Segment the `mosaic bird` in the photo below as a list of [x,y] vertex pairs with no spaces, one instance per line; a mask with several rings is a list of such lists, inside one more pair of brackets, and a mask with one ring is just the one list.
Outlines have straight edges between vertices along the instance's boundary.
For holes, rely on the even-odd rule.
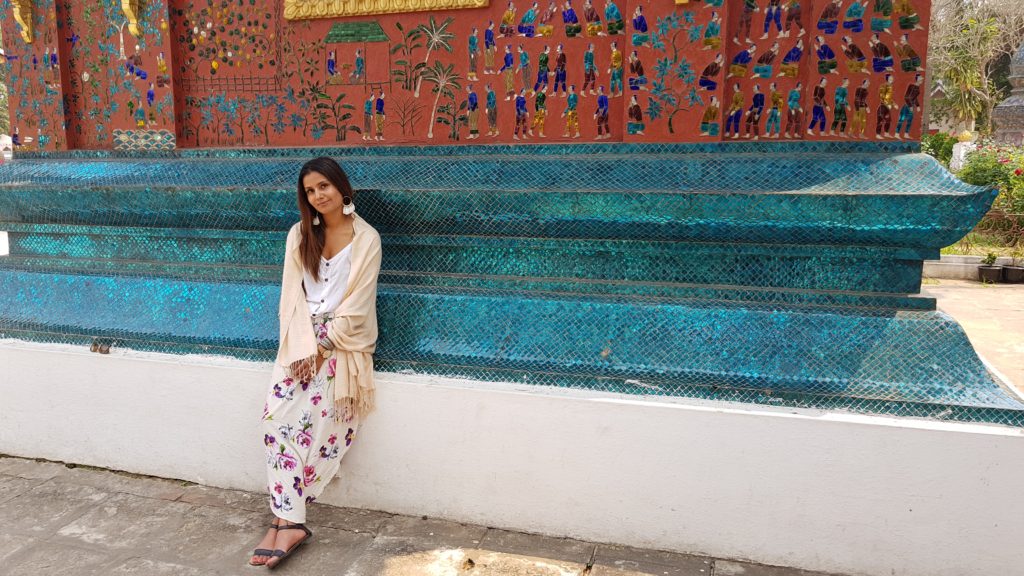
[[67,41],[71,43],[72,48],[74,48],[79,40],[81,38],[80,37],[77,33],[73,33],[71,37],[67,38]]

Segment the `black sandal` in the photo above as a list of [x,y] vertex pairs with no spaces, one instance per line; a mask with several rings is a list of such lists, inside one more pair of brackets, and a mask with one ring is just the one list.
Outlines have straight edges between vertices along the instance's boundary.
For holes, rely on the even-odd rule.
[[300,546],[311,538],[314,533],[302,524],[291,524],[284,526],[279,526],[277,530],[297,529],[305,532],[306,536],[297,542],[288,550],[275,549],[271,554],[271,559],[276,558],[280,559],[274,564],[265,564],[268,569],[272,569],[278,566]]
[[[273,550],[263,549],[256,548],[252,555],[255,556],[264,556],[269,558],[273,557]],[[265,566],[266,562],[259,564],[253,563],[251,559],[248,565],[255,566]],[[280,528],[275,524],[271,523],[270,527],[274,529]]]

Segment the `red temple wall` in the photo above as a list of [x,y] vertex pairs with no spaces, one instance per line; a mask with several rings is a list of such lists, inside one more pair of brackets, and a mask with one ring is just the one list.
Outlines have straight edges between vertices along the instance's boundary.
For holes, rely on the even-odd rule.
[[[790,115],[788,96],[800,82],[799,111],[789,138],[832,140],[862,136],[853,126],[856,89],[868,80],[864,138],[919,138],[922,113],[914,108],[910,128],[895,132],[907,90],[925,64],[929,4],[927,0],[861,0],[863,15],[857,19],[854,0],[710,0],[677,5],[669,1],[633,0],[617,3],[623,29],[610,28],[604,0],[596,3],[601,27],[587,25],[583,3],[572,2],[583,30],[572,36],[563,23],[564,0],[559,4],[547,30],[535,22],[532,36],[518,29],[531,2],[515,2],[514,33],[500,34],[505,2],[478,9],[300,21],[284,20],[281,1],[155,0],[146,3],[138,39],[128,33],[118,0],[103,0],[88,8],[70,0],[36,2],[37,41],[28,46],[19,38],[8,0],[4,0],[3,31],[11,68],[12,126],[43,135],[34,145],[43,149],[88,148],[351,145],[515,142],[515,101],[505,99],[506,76],[498,72],[507,45],[518,67],[520,45],[529,56],[529,78],[516,69],[511,78],[514,93],[526,88],[528,137],[517,143],[574,141],[563,116],[568,98],[553,93],[556,78],[549,75],[543,138],[539,135],[534,88],[540,54],[547,45],[552,72],[559,44],[567,57],[566,81],[580,93],[585,81],[584,55],[591,42],[595,48],[596,82],[609,96],[610,141],[643,142],[712,142],[726,139],[783,138]],[[578,98],[579,142],[598,139],[597,97],[588,90]],[[829,134],[836,116],[836,90],[846,78],[848,82],[847,130]],[[889,73],[893,80],[888,130],[878,133],[883,86]],[[30,54],[40,59],[49,48],[60,51],[58,72],[31,68]],[[478,139],[469,138],[468,86],[478,95]],[[487,84],[497,95],[497,135],[492,135],[485,108]],[[612,42],[622,56],[622,94],[612,90]],[[496,43],[494,74],[486,67],[485,32],[493,20]],[[366,101],[384,90],[384,117],[363,115]],[[479,48],[475,80],[470,74],[469,38],[476,27]],[[893,61],[874,60],[871,47],[875,33]],[[865,54],[861,64],[843,52],[845,36]],[[799,62],[783,67],[783,59],[801,41],[804,47]],[[814,88],[824,77],[824,106],[815,115]],[[632,24],[638,6],[649,27],[646,39]],[[822,60],[816,50],[819,35],[836,57]],[[643,67],[645,82],[629,70],[633,51]],[[756,89],[766,96],[763,110],[751,110]],[[813,117],[823,115],[826,127],[807,134]],[[734,63],[738,54],[754,47],[750,63]],[[777,114],[772,112],[772,83],[782,102]],[[357,48],[365,60],[363,75],[354,70]],[[721,70],[704,78],[709,65],[720,56]],[[628,118],[634,95],[642,121]],[[901,48],[904,33],[920,64]],[[739,130],[726,131],[737,106]],[[712,20],[720,24],[720,34],[708,31]],[[417,78],[420,64],[430,73]]]

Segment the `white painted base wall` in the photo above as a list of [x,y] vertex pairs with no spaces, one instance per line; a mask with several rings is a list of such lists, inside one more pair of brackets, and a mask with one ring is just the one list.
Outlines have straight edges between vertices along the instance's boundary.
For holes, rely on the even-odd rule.
[[[1024,430],[990,426],[942,423],[473,382],[394,374],[378,375],[378,409],[369,419],[321,502],[443,518],[512,529],[841,573],[878,576],[949,576],[1023,573],[1024,499],[1019,491],[1024,473]],[[0,350],[0,453],[94,465],[247,490],[263,490],[265,475],[260,421],[270,365],[222,359],[114,351],[108,357],[71,347],[3,341]]]

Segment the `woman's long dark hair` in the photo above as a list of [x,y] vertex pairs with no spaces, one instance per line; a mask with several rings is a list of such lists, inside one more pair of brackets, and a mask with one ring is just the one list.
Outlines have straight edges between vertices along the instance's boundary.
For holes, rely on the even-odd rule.
[[319,157],[305,163],[299,172],[298,181],[298,195],[297,200],[301,218],[301,237],[300,252],[303,265],[315,280],[319,280],[319,265],[325,242],[325,227],[323,223],[313,226],[313,220],[319,214],[309,201],[303,184],[305,176],[314,172],[321,174],[332,184],[336,187],[343,197],[353,201],[355,194],[344,171],[336,161],[328,157]]

